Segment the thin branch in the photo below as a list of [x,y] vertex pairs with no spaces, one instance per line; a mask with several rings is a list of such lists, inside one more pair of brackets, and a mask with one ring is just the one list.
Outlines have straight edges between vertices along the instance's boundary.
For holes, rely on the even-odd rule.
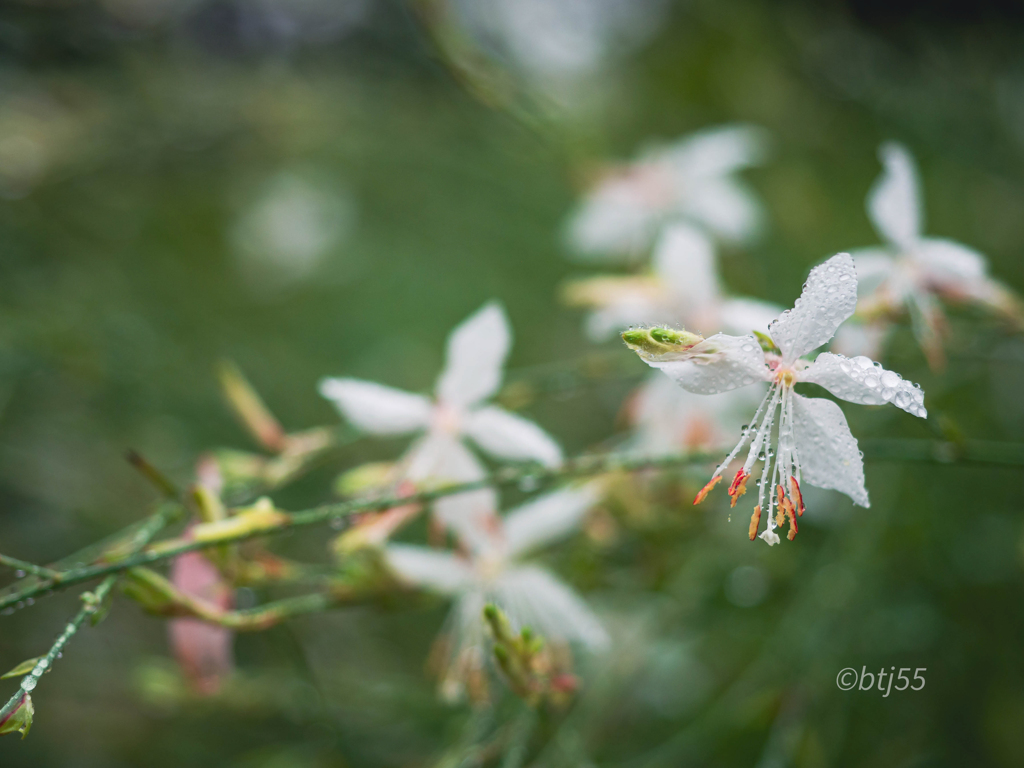
[[55,578],[59,579],[59,572],[51,569],[12,557],[6,555],[0,554],[0,565],[4,565],[17,570],[43,578],[53,579]]
[[[528,482],[532,490],[557,480],[596,475],[616,471],[629,472],[660,469],[718,461],[718,454],[694,452],[656,457],[632,457],[615,454],[586,456],[571,460],[556,468],[532,466],[501,469],[479,480],[425,490],[408,495],[328,504],[297,512],[270,516],[258,525],[240,525],[227,529],[223,535],[195,540],[174,539],[162,542],[148,551],[105,562],[60,571],[58,580],[47,579],[0,598],[0,609],[55,588],[68,586],[126,570],[167,560],[184,553],[263,536],[275,535],[287,530],[342,520],[360,513],[385,510],[397,506],[428,503],[437,499],[487,487],[504,487]],[[866,458],[944,464],[1024,466],[1024,447],[1019,445],[977,441],[957,443],[926,440],[900,440],[895,448],[889,449],[886,441],[865,442]]]
[[167,499],[176,500],[180,498],[180,492],[172,481],[139,453],[134,450],[129,450],[126,456],[127,461],[161,492]]
[[262,536],[272,535],[291,529],[310,526],[343,519],[360,513],[385,510],[398,506],[426,503],[441,498],[493,486],[500,487],[528,483],[532,489],[556,480],[622,471],[630,472],[647,469],[659,469],[688,464],[711,462],[716,457],[705,453],[694,452],[660,457],[624,457],[620,455],[586,456],[565,462],[561,467],[549,468],[533,465],[516,468],[504,468],[479,480],[433,488],[408,495],[327,504],[307,510],[277,515],[259,526],[242,526],[221,536],[192,540],[176,539],[163,542],[146,552],[105,562],[71,568],[61,572],[59,581],[46,580],[0,598],[0,609],[59,586],[66,587],[113,573],[174,558],[183,553],[210,548]]
[[[23,678],[19,689],[0,710],[0,722],[6,720],[26,699],[27,694],[35,689],[39,679],[62,653],[65,646],[87,619],[98,614],[117,579],[117,574],[110,574],[94,592],[82,594],[84,605],[67,626],[51,647],[45,657],[38,662],[30,673]],[[178,504],[164,503],[143,524],[132,539],[133,552],[136,552],[149,544],[156,535],[181,514],[183,508]],[[52,578],[43,581],[52,587],[57,583]]]
[[201,598],[185,593],[160,574],[145,568],[136,568],[126,573],[124,587],[127,595],[137,600],[147,612],[162,616],[194,618],[239,632],[262,631],[297,615],[319,612],[344,604],[351,604],[368,600],[378,592],[374,587],[361,588],[337,583],[323,591],[276,600],[250,609],[228,610]]

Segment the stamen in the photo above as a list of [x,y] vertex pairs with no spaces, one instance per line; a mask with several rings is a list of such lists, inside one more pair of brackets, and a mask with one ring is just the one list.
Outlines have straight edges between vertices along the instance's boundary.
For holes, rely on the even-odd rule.
[[[723,461],[718,465],[709,481],[695,497],[694,505],[701,503],[721,478],[723,471],[735,458],[747,441],[751,433],[752,428],[748,427],[743,430],[740,440]],[[755,413],[752,424],[756,424],[760,418],[767,402],[773,397],[777,386],[773,384],[762,400]],[[761,437],[762,430],[758,429],[757,438]],[[750,467],[745,467],[743,471],[747,471]],[[748,457],[747,463],[752,464]],[[735,506],[735,498],[732,505]],[[732,494],[730,486],[730,496]]]
[[728,494],[731,498],[731,502],[730,506],[734,508],[740,496],[746,494],[746,481],[750,478],[750,473],[745,472],[741,468],[736,474],[732,483],[728,489]]
[[[787,538],[791,541],[794,539],[798,531],[794,507],[791,501],[786,496],[782,485],[777,485],[778,503],[778,519],[788,519],[790,528]],[[780,528],[782,524],[780,520],[779,524]]]
[[708,494],[723,477],[719,474],[715,474],[712,478],[698,493],[695,498],[693,504],[698,505],[705,499]]
[[802,516],[805,510],[805,506],[800,486],[796,477],[790,477],[791,495],[796,501],[796,507],[799,515]]
[[[756,410],[749,427],[745,428],[741,435],[741,439],[723,461],[719,465],[715,471],[714,475],[720,475],[724,470],[736,457],[751,435],[754,431],[754,425],[758,424],[762,413],[765,407],[775,390],[776,386],[774,382],[767,392]],[[745,467],[743,471],[748,471],[750,467]],[[760,436],[760,429],[755,433]]]
[[748,533],[750,541],[754,541],[756,537],[761,515],[761,506],[756,506],[751,517]]

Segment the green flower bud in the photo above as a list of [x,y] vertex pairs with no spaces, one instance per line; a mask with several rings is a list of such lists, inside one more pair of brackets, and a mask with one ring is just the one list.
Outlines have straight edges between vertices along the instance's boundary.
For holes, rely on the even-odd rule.
[[702,336],[682,330],[676,330],[664,328],[652,328],[648,329],[630,329],[621,334],[623,340],[629,348],[638,353],[643,359],[654,362],[662,362],[685,359],[687,351],[704,340]]

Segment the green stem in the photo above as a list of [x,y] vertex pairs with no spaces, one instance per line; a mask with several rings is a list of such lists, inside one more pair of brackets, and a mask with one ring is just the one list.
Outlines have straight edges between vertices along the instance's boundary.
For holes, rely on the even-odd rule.
[[505,468],[481,479],[422,491],[408,495],[328,504],[283,516],[280,521],[253,529],[201,540],[171,540],[149,551],[108,562],[97,563],[61,571],[57,580],[47,579],[0,599],[0,609],[59,586],[66,587],[110,574],[171,559],[187,552],[206,549],[252,538],[276,534],[285,530],[309,526],[346,518],[359,513],[384,510],[398,506],[425,503],[444,497],[492,486],[508,486],[527,481],[537,487],[557,479],[586,476],[616,471],[633,471],[664,468],[694,463],[712,462],[715,456],[695,452],[654,458],[625,458],[619,455],[588,456],[568,461],[558,468],[549,468],[533,465],[521,468]]
[[51,579],[55,578],[59,578],[59,573],[54,570],[12,557],[0,554],[0,565],[4,565],[39,577]]
[[[39,679],[53,664],[71,638],[79,629],[86,619],[94,615],[99,611],[118,577],[112,574],[106,578],[92,594],[86,593],[82,596],[85,603],[82,608],[68,624],[49,650],[45,657],[38,662],[31,672],[22,679],[20,688],[6,703],[0,710],[0,722],[6,720],[25,700],[26,695],[36,687]],[[162,504],[155,513],[148,518],[133,538],[132,543],[136,551],[145,547],[164,527],[177,518],[183,508],[177,504]],[[44,581],[54,587],[58,582],[51,578]]]
[[[408,495],[328,504],[282,516],[279,521],[219,537],[200,540],[171,540],[152,550],[106,562],[60,571],[57,578],[44,580],[0,599],[0,609],[55,588],[73,585],[129,569],[168,560],[187,552],[206,549],[256,537],[275,535],[287,530],[343,519],[364,512],[379,511],[403,505],[427,503],[440,498],[492,486],[510,486],[526,481],[536,488],[559,479],[596,475],[614,471],[631,472],[718,461],[718,455],[694,452],[656,457],[625,457],[620,454],[586,456],[568,461],[558,468],[532,466],[521,468],[504,468],[479,480],[426,490]],[[1024,466],[1024,448],[1018,445],[968,440],[959,444],[927,440],[900,440],[896,450],[888,450],[886,441],[864,442],[866,458],[945,464],[952,463],[1009,466]]]

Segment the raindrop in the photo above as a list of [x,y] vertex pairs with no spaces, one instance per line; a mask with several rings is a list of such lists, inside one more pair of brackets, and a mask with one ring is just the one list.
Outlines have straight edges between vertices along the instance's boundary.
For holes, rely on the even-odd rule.
[[27,573],[23,570],[19,569],[14,572],[16,573],[15,574],[16,578],[20,579],[25,577]]

